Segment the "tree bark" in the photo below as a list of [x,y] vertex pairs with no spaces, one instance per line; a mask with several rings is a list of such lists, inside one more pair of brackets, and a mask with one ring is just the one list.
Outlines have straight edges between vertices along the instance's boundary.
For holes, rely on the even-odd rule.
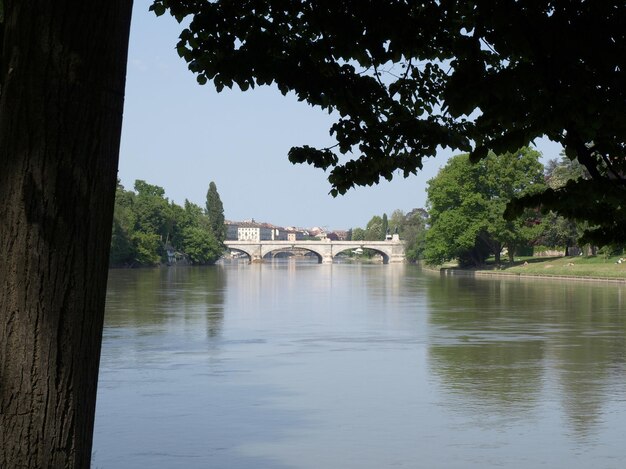
[[2,46],[0,68],[0,289],[0,468],[88,468],[90,462],[114,196],[115,192],[132,0],[82,1],[4,0],[4,23],[0,39]]

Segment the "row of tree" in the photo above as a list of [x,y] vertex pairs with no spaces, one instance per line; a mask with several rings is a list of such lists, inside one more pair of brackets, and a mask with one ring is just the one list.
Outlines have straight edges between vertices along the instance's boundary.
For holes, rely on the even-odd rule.
[[183,259],[192,264],[207,264],[215,262],[222,254],[225,231],[223,206],[214,181],[210,183],[204,209],[186,199],[182,207],[166,198],[164,189],[141,180],[136,180],[134,186],[134,191],[126,190],[118,180],[117,186],[111,243],[110,266],[117,267],[151,266]]
[[389,218],[385,212],[382,216],[374,215],[368,222],[365,229],[358,227],[350,230],[350,240],[363,240],[370,241],[385,240],[390,233],[397,233],[401,239],[405,241],[405,246],[407,259],[411,261],[417,261],[423,257],[424,241],[428,219],[428,212],[422,208],[416,208],[407,213],[399,209],[393,211]]
[[516,152],[499,155],[492,153],[476,163],[471,163],[468,153],[453,157],[428,184],[427,210],[415,209],[407,214],[397,209],[388,221],[386,215],[372,217],[365,229],[357,228],[352,229],[352,239],[375,240],[384,239],[387,227],[398,232],[407,245],[407,259],[414,261],[420,259],[435,265],[457,258],[462,265],[479,265],[492,255],[499,264],[501,252],[507,252],[510,261],[518,253],[532,246],[541,246],[562,250],[567,254],[589,227],[587,224],[565,218],[541,207],[527,208],[518,213],[507,212],[507,206],[511,201],[543,192],[547,189],[558,191],[575,181],[589,177],[583,166],[564,156],[559,160],[552,160],[544,167],[539,160],[541,155],[538,151],[525,147]]

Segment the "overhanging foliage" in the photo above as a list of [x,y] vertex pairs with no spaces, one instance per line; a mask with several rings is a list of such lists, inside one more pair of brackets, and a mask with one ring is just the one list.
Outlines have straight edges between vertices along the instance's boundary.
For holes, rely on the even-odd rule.
[[[331,194],[342,194],[355,185],[370,185],[398,174],[405,176],[416,173],[425,157],[434,156],[441,146],[468,152],[473,162],[485,157],[490,149],[498,154],[512,152],[543,135],[563,145],[568,156],[584,165],[593,179],[564,187],[558,195],[546,194],[546,202],[559,211],[562,201],[586,192],[589,205],[574,215],[602,221],[603,204],[594,200],[619,201],[610,208],[622,227],[626,147],[626,8],[621,1],[592,2],[544,0],[435,1],[299,0],[244,0],[240,1],[156,0],[151,8],[159,15],[168,10],[180,21],[187,18],[177,49],[202,84],[212,81],[218,90],[237,85],[243,90],[259,85],[275,84],[283,93],[294,92],[299,99],[339,115],[330,132],[338,141],[335,149],[293,148],[290,153],[291,162],[306,162],[330,171]],[[623,230],[600,223],[588,236],[598,243],[624,240]],[[545,201],[541,195],[524,201],[524,205]]]

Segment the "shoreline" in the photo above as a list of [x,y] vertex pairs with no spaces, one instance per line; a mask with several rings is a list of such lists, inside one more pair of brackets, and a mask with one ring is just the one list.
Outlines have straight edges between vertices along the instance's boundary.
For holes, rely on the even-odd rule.
[[542,279],[591,282],[610,283],[626,284],[626,278],[608,277],[574,276],[541,274],[534,274],[511,272],[499,272],[483,270],[472,270],[456,268],[433,268],[422,266],[424,271],[442,276],[488,277],[522,279]]

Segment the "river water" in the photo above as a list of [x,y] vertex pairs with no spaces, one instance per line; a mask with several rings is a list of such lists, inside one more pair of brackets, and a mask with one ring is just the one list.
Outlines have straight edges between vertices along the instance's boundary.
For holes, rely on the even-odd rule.
[[239,263],[208,267],[110,271],[92,466],[100,469],[159,468],[430,468],[626,468],[626,286],[620,285],[537,280],[453,278],[423,272],[413,265],[316,264],[291,260],[260,265]]

